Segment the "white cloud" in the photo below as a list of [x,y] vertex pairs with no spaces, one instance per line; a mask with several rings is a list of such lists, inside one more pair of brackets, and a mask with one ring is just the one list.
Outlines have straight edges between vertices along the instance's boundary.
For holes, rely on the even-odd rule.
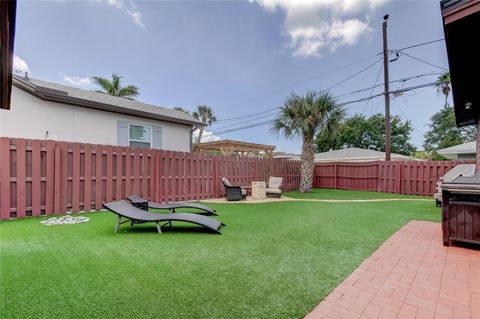
[[115,7],[119,9],[123,9],[123,2],[120,0],[105,0],[105,4],[106,3],[111,6]]
[[20,57],[18,55],[14,54],[13,64],[13,68],[15,71],[19,71],[23,73],[28,72],[30,72],[29,66],[28,65],[25,60],[24,60]]
[[141,19],[141,13],[137,10],[129,10],[127,9],[126,11],[128,15],[130,15],[135,23],[141,27],[144,28],[145,26]]
[[326,51],[334,52],[340,46],[351,46],[358,42],[363,36],[367,35],[373,30],[370,26],[370,16],[376,8],[389,0],[274,0],[249,0],[252,2],[256,2],[268,11],[272,12],[278,9],[285,12],[285,20],[283,25],[284,33],[288,35],[290,39],[289,45],[293,51],[292,55],[300,57],[321,56]]
[[[202,138],[201,142],[206,142],[217,141],[221,139],[220,137],[216,135],[212,132],[204,130],[202,134]],[[195,142],[197,139],[199,134],[199,130],[198,129],[193,132],[193,137]]]
[[60,74],[63,78],[64,81],[72,85],[77,86],[85,86],[90,84],[91,82],[90,78],[86,77],[82,78],[77,76],[71,76],[61,73]]
[[141,27],[144,28],[145,26],[142,20],[142,15],[137,6],[133,1],[129,0],[97,0],[97,2],[104,3],[109,6],[122,11],[129,15],[132,19],[134,23],[135,23]]

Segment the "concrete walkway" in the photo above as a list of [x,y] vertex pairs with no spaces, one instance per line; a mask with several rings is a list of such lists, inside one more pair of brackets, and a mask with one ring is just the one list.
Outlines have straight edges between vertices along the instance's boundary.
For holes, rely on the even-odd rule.
[[283,196],[280,198],[276,198],[254,199],[248,196],[246,200],[238,201],[228,201],[224,198],[202,199],[201,202],[208,203],[215,203],[238,204],[252,204],[273,202],[296,201],[319,202],[330,202],[334,203],[351,202],[380,202],[403,201],[428,201],[434,203],[433,198],[422,198],[418,199],[414,198],[398,198],[370,199],[296,199]]
[[346,279],[327,296],[306,318],[310,319],[327,318],[428,318],[459,318],[480,319],[480,250],[476,250],[456,247],[443,247],[442,242],[441,224],[432,222],[411,221],[392,236],[376,251],[367,259]]

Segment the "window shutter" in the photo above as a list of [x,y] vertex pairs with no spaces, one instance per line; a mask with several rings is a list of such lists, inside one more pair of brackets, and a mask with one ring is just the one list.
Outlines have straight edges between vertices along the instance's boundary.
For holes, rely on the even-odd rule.
[[152,126],[152,148],[157,149],[161,149],[162,147],[162,127],[160,126]]
[[119,120],[117,122],[117,145],[120,146],[129,146],[128,135],[128,122]]

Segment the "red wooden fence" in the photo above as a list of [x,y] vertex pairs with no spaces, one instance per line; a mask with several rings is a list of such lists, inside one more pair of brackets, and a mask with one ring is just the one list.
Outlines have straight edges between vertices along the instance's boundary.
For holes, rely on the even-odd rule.
[[233,184],[246,185],[255,180],[266,180],[270,176],[282,176],[284,180],[284,191],[298,189],[300,163],[281,159],[239,158],[233,157],[211,157],[197,154],[148,149],[136,149],[123,147],[52,141],[17,139],[0,137],[0,218],[5,219],[14,217],[37,216],[46,214],[96,210],[102,208],[102,203],[125,198],[128,194],[136,194],[154,201],[175,201],[194,200],[219,197],[223,195],[223,188],[220,184],[220,177],[228,177]]
[[395,161],[387,162],[383,161],[361,162],[338,162],[320,163],[316,165],[314,175],[314,187],[325,188],[365,190],[403,194],[430,196],[435,193],[436,183],[445,173],[458,164],[476,163],[473,160],[471,161]]

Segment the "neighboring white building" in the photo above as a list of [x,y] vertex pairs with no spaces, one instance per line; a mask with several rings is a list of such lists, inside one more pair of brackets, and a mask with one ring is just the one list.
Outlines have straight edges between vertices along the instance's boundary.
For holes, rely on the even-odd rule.
[[126,98],[116,97],[97,92],[80,89],[24,77],[14,76],[12,91],[11,110],[0,110],[0,136],[17,138],[40,139],[51,139],[65,141],[123,146],[146,147],[187,152],[191,152],[192,130],[203,123],[195,119],[190,115],[180,111],[148,104]]
[[471,141],[473,142],[469,142],[462,144],[446,148],[438,150],[437,153],[447,158],[447,159],[456,160],[467,160],[476,159],[476,141]]
[[[319,153],[315,154],[315,162],[352,162],[375,161],[381,161],[385,160],[385,153],[380,151],[370,150],[352,147],[353,148],[348,148]],[[399,154],[391,153],[391,160],[397,161],[402,160],[419,160],[403,155]]]

